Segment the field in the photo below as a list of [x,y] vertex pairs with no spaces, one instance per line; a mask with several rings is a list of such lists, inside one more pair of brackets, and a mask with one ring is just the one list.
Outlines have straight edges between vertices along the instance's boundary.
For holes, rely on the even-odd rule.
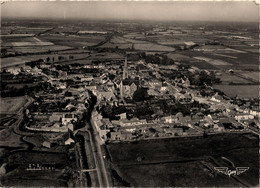
[[58,171],[28,171],[20,169],[15,169],[14,171],[10,172],[2,177],[1,178],[1,183],[5,186],[13,186],[11,187],[21,186],[25,187],[28,186],[37,187],[42,186],[47,187],[49,186],[54,187],[58,186],[59,187],[67,187],[67,181],[66,176],[64,176],[62,172]]
[[13,165],[25,165],[31,163],[54,164],[59,165],[59,168],[63,168],[65,166],[69,166],[71,165],[68,155],[65,153],[51,153],[47,152],[29,151],[19,151],[15,153],[10,155],[8,159],[8,162]]
[[[65,61],[69,60],[69,56],[71,56],[71,54],[61,54],[63,55],[57,54],[46,54],[44,55],[30,55],[24,56],[10,57],[1,59],[1,68],[18,65],[22,65],[26,63],[27,62],[34,61],[32,60],[37,60],[41,59],[46,60],[46,58],[50,57],[52,63],[52,60],[54,57],[55,61],[53,62],[58,63],[59,63],[58,58],[58,56],[62,56],[66,59],[62,60],[62,61],[66,60]],[[90,56],[86,53],[87,54],[73,54],[74,60],[77,59],[84,59]]]
[[168,52],[167,57],[175,61],[183,61],[181,60],[188,61],[194,61],[194,59],[193,59],[188,56],[176,53],[169,53]]
[[22,179],[22,178],[18,176],[14,178],[12,175],[10,179],[1,178],[3,179],[1,181],[3,186],[10,187],[46,187],[67,187],[67,182],[65,181],[57,180],[57,178],[53,179],[50,178],[46,179],[42,178],[40,179],[38,178],[33,180],[31,179]]
[[210,169],[206,168],[202,163],[205,163],[210,166],[228,165],[220,157],[226,157],[232,161],[237,166],[249,166],[251,171],[240,176],[243,181],[246,181],[246,178],[251,178],[251,186],[257,185],[259,176],[258,166],[254,165],[259,161],[258,151],[259,152],[258,138],[251,140],[241,134],[224,134],[222,135],[214,135],[207,138],[192,138],[170,139],[162,139],[141,141],[134,143],[124,143],[112,144],[106,145],[111,158],[112,167],[124,181],[130,183],[130,186],[171,186],[226,186],[241,186],[241,184],[233,179],[217,173],[214,168]]
[[3,42],[5,47],[13,47],[30,46],[42,46],[49,45],[47,46],[54,45],[53,43],[47,41],[43,41],[36,37],[2,37]]
[[37,148],[40,148],[44,140],[41,135],[36,135],[34,136],[25,136],[24,135],[23,140],[32,144]]
[[132,49],[132,48],[136,50],[144,51],[148,51],[168,52],[175,51],[175,49],[171,47],[160,45],[155,44],[147,42],[145,43],[107,43],[101,46],[101,47],[108,48],[114,48],[118,47],[120,49]]
[[116,36],[117,37],[112,37],[112,39],[110,40],[113,45],[113,43],[116,44],[130,43],[139,44],[143,44],[148,42],[140,40],[136,40],[128,38],[127,38]]
[[250,71],[252,72],[243,72],[239,74],[241,74],[246,77],[247,77],[256,81],[259,81],[260,79],[260,72],[254,72]]
[[123,36],[124,38],[135,39],[141,39],[141,40],[145,39],[145,36],[143,34],[136,32],[130,32],[128,33]]
[[243,98],[258,98],[259,96],[259,92],[260,86],[258,85],[214,85],[214,88],[224,92],[224,93],[230,97],[234,97],[237,96]]
[[141,44],[141,43],[139,44],[134,44],[134,49],[144,51],[167,51],[165,52],[175,51],[175,48],[170,47],[161,45],[159,45],[151,43]]
[[1,128],[8,127],[14,123],[17,119],[16,120],[15,115],[1,114],[0,120],[0,124]]
[[131,49],[132,48],[132,44],[130,43],[112,43],[108,42],[104,44],[100,47],[107,48],[112,48],[127,49]]
[[75,63],[88,65],[91,64],[92,60],[84,59],[82,60],[72,60],[60,63],[60,64],[64,65],[65,64],[69,65],[70,64],[74,64]]
[[49,46],[32,46],[16,47],[11,48],[13,49],[8,49],[8,53],[13,53],[17,52],[22,53],[46,53],[50,51],[53,52],[67,50],[73,49],[73,47],[64,46],[56,45],[53,45]]
[[191,187],[195,186],[204,187],[213,187],[217,185],[225,185],[225,187],[231,186],[236,187],[241,186],[241,184],[235,181],[231,177],[231,180],[227,175],[226,177],[220,176],[215,176],[210,173],[207,169],[204,169],[200,162],[197,161],[195,162],[177,163],[148,165],[132,166],[125,166],[122,169],[122,175],[127,177],[127,179],[133,186],[148,187]]
[[214,66],[220,66],[227,65],[231,65],[231,64],[221,60],[208,58],[202,57],[193,57],[196,59],[200,60],[205,61],[210,64]]
[[[6,155],[7,166],[6,167],[7,173],[1,176],[1,181],[2,185],[7,186],[43,186],[66,187],[71,185],[73,177],[73,172],[70,170],[75,167],[76,164],[70,160],[69,156],[66,151],[63,153],[52,152],[34,151],[27,151],[21,150],[23,151],[17,151]],[[56,169],[52,170],[45,170],[47,169],[39,170],[32,170],[34,171],[26,170],[29,164],[39,164],[47,167],[51,165]],[[32,137],[27,137],[27,139],[32,139]]]
[[6,35],[8,36],[2,37],[3,44],[2,42],[2,47],[8,48],[7,49],[7,54],[24,53],[45,53],[51,51],[59,51],[64,50],[73,49],[72,47],[61,45],[53,45],[55,44],[43,38],[33,36],[29,37],[30,36],[24,37],[15,36],[11,35]]
[[[184,52],[179,53],[193,58],[198,57],[200,57],[204,59],[204,63],[206,63],[210,65],[210,67],[214,66],[216,68],[214,69],[229,70],[227,69],[242,70],[259,71],[259,56],[258,54],[250,53],[240,53],[236,52],[228,53],[211,52],[193,51],[182,51]],[[196,67],[201,68],[199,64]],[[212,61],[212,59],[216,60],[217,61]]]
[[93,59],[95,60],[102,59],[100,60],[105,59],[113,59],[111,60],[116,59],[124,59],[124,56],[120,54],[114,53],[105,52],[101,53],[92,53],[90,57],[87,59]]
[[42,27],[38,25],[37,26],[31,27],[30,26],[28,27],[29,26],[25,27],[21,26],[21,27],[19,26],[14,29],[12,29],[12,33],[15,34],[37,34],[45,31],[50,29],[52,28],[46,27]]
[[248,53],[244,51],[243,51],[230,48],[227,48],[223,46],[219,45],[206,45],[204,46],[198,47],[193,50],[197,51],[201,51],[212,52],[218,52],[231,53],[235,52],[242,53]]
[[[62,62],[62,64],[72,64],[76,63],[83,64],[87,64],[85,65],[91,64],[92,61],[98,60],[102,61],[113,60],[111,61],[118,60],[124,60],[124,57],[122,55],[115,53],[103,52],[105,53],[93,53],[91,54],[87,57],[80,59],[79,57],[78,61],[75,57],[74,60],[70,60],[65,62]],[[77,56],[77,54],[73,55],[76,56]]]
[[160,51],[158,52],[164,51],[168,52],[173,51],[175,51],[175,49],[171,47],[161,45],[153,43],[148,41],[140,40],[135,40],[135,37],[131,36],[133,37],[126,36],[129,38],[120,37],[118,36],[116,37],[112,37],[112,39],[108,42],[101,46],[101,47],[108,48],[114,48],[118,47],[120,49],[132,49],[144,51]]
[[27,101],[26,97],[13,97],[11,98],[1,98],[0,100],[0,104],[1,108],[0,113],[9,112],[14,113],[20,110],[20,108],[24,106],[24,103],[25,105]]
[[97,44],[105,40],[106,35],[86,35],[82,36],[72,35],[67,36],[57,35],[47,35],[45,36],[41,36],[40,39],[48,40],[49,41],[57,45],[74,47],[78,47],[82,48],[83,46],[87,47],[88,46],[92,46]]
[[252,83],[251,81],[244,79],[233,74],[228,73],[224,72],[220,73],[223,75],[219,76],[216,76],[216,77],[221,79],[223,85],[224,83],[231,84],[248,84]]
[[6,129],[8,128],[1,130],[0,131],[0,144],[1,142],[0,146],[8,147],[13,148],[19,148],[17,147],[27,149],[28,147],[28,145],[21,141],[21,136],[14,133],[12,129]]

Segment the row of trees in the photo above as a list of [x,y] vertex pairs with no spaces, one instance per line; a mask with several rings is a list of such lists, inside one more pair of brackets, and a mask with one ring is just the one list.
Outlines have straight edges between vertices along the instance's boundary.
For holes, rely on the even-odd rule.
[[148,63],[154,64],[167,65],[173,65],[174,63],[174,61],[166,56],[167,55],[160,55],[156,54],[154,55],[148,55],[144,56],[145,62]]
[[120,117],[116,115],[127,112],[130,112],[123,106],[117,106],[119,107],[109,105],[107,104],[108,105],[103,105],[101,108],[97,109],[100,113],[101,111],[101,115],[105,118],[108,118],[112,120],[118,120],[119,118]]
[[220,78],[216,78],[214,72],[211,71],[209,75],[206,71],[201,71],[197,74],[191,74],[186,76],[189,78],[190,82],[190,84],[200,86],[205,84],[209,85],[213,85],[215,83],[221,83]]
[[165,73],[162,75],[172,80],[174,80],[176,78],[184,78],[186,76],[189,80],[191,85],[201,86],[206,84],[209,85],[213,85],[215,83],[221,83],[220,78],[216,78],[214,72],[211,71],[209,74],[205,71],[202,71],[194,73],[189,72],[185,73],[185,75],[180,71],[172,71],[170,74],[166,73]]
[[10,87],[6,86],[5,88],[1,88],[1,97],[14,97],[28,95],[32,95],[36,90],[36,92],[40,91],[45,90],[49,87],[49,83],[45,83],[41,82],[34,86],[32,86],[24,85],[24,86],[20,88]]
[[43,59],[40,59],[36,60],[28,62],[25,63],[26,66],[30,66],[32,68],[37,67],[35,66],[39,67],[42,62],[43,64],[44,60]]

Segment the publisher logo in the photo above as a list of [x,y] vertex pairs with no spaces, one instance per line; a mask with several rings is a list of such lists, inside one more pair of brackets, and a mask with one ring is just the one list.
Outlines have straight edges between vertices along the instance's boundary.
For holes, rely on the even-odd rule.
[[214,167],[214,169],[221,173],[222,173],[230,177],[232,175],[239,175],[247,171],[248,169],[249,171],[249,167],[236,167],[236,169],[232,170],[228,169],[228,167]]

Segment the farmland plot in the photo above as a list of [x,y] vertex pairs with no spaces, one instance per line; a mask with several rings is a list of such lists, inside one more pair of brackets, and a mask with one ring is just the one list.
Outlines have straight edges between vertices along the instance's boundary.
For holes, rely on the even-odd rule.
[[159,45],[151,43],[147,43],[145,44],[134,44],[134,49],[138,50],[147,51],[167,51],[165,52],[175,51],[175,48],[170,47],[161,45]]
[[193,59],[188,56],[180,54],[173,53],[169,53],[168,52],[167,57],[175,61],[179,61],[183,60],[190,61],[195,61]]
[[259,96],[259,85],[216,85],[213,87],[221,91],[222,91],[227,95],[230,97],[234,97],[237,96],[243,98],[258,98]]
[[246,77],[249,78],[253,79],[254,80],[259,81],[260,79],[259,80],[260,76],[260,72],[256,71],[254,72],[250,71],[252,72],[243,72],[239,73]]
[[[257,184],[259,179],[259,168],[256,164],[259,160],[259,140],[249,140],[241,134],[223,134],[211,136],[206,139],[202,137],[195,138],[165,139],[147,140],[143,140],[132,143],[127,142],[115,144],[109,144],[106,146],[115,170],[121,178],[130,184],[130,186],[138,187],[151,186],[176,187],[191,186],[206,187],[217,186],[221,187],[234,186],[239,186],[240,183],[235,181],[231,181],[229,177],[217,175],[214,168],[211,170],[202,165],[207,161],[213,167],[217,165],[208,158],[212,157],[217,161],[221,163],[221,156],[225,156],[231,160],[236,164],[243,165],[250,167],[251,171],[239,177],[245,181],[250,178],[252,186]],[[250,159],[244,161],[245,157],[249,157]]]
[[36,37],[12,37],[8,36],[10,37],[3,37],[3,40],[5,44],[3,45],[6,46],[18,47],[25,46],[38,46],[55,45],[51,42],[47,41],[43,41]]
[[233,74],[223,72],[221,76],[216,76],[220,78],[223,83],[225,83],[225,82],[227,83],[240,84],[244,84],[253,83],[249,81],[239,77],[235,75],[231,75]]
[[15,47],[11,48],[13,49],[8,49],[8,52],[13,52],[13,53],[17,52],[24,53],[43,53],[51,51],[53,52],[54,51],[60,51],[73,49],[73,47],[64,46],[56,45],[53,45],[49,46],[31,46]]
[[203,45],[205,46],[201,46],[194,49],[194,51],[198,51],[211,52],[224,52],[233,53],[231,52],[238,53],[248,53],[246,52],[241,50],[237,50],[235,49],[229,48],[219,45]]
[[205,61],[210,64],[216,66],[231,65],[233,64],[231,64],[221,60],[208,58],[204,57],[192,57],[199,60]]
[[74,47],[78,47],[82,48],[84,46],[92,46],[97,44],[105,40],[105,36],[104,35],[86,36],[68,35],[70,36],[54,35],[50,35],[46,36],[41,36],[41,40],[43,38],[52,42],[57,45],[67,46]]
[[[10,57],[1,59],[1,63],[0,66],[1,68],[8,67],[12,66],[26,64],[24,63],[28,62],[41,59],[45,60],[49,57],[52,60],[54,57],[54,63],[59,63],[58,57],[60,56],[64,57],[64,60],[61,61],[64,61],[69,60],[69,56],[71,56],[71,54],[61,54],[63,55],[57,54],[45,54],[43,55],[34,55],[26,56]],[[72,59],[83,59],[89,57],[89,55],[87,54],[72,54],[74,58]]]

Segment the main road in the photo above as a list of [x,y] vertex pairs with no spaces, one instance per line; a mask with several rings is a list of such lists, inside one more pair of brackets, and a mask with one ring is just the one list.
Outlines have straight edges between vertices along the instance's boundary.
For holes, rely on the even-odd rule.
[[96,166],[97,173],[100,187],[111,187],[111,181],[108,176],[107,170],[104,162],[102,153],[101,148],[101,143],[97,132],[95,129],[95,125],[94,127],[93,123],[91,119],[86,125],[86,131],[88,132],[93,153]]
[[94,160],[96,168],[99,184],[100,187],[110,187],[112,186],[112,182],[111,178],[108,174],[107,169],[105,165],[103,155],[101,149],[101,141],[98,132],[95,127],[94,124],[92,117],[92,114],[98,104],[100,99],[94,95],[92,92],[93,98],[92,96],[93,104],[90,105],[86,124],[84,128],[83,127],[84,131],[88,133],[91,147],[92,153],[93,151]]
[[99,135],[96,129],[95,128],[94,123],[91,117],[93,117],[91,115],[94,109],[94,106],[97,104],[93,104],[92,108],[88,109],[90,110],[89,117],[88,117],[84,128],[82,128],[79,130],[74,132],[74,134],[77,134],[77,132],[83,132],[85,133],[81,134],[86,140],[89,139],[90,143],[90,149],[93,155],[94,161],[91,161],[96,164],[92,164],[96,167],[95,169],[97,173],[97,177],[99,184],[100,187],[111,187],[112,185],[112,181],[110,177],[108,174],[104,161],[103,156],[101,149],[101,141],[99,137]]

